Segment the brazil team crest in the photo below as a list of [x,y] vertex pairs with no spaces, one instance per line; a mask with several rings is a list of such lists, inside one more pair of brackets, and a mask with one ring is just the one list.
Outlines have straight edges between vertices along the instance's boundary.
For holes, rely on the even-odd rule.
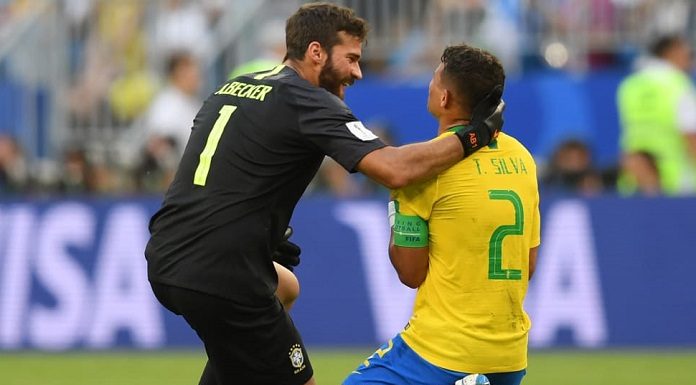
[[294,344],[291,348],[289,352],[289,356],[292,366],[297,369],[293,372],[296,374],[303,370],[305,368],[304,359],[303,353],[300,344]]

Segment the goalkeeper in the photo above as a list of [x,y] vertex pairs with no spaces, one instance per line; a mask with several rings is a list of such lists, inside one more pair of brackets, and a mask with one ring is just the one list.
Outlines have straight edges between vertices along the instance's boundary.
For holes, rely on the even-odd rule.
[[[366,384],[417,385],[451,384],[470,373],[485,373],[492,385],[519,385],[527,368],[527,342],[530,320],[522,307],[529,281],[533,272],[540,238],[539,201],[535,162],[528,151],[514,137],[501,133],[494,142],[432,179],[392,191],[392,200],[389,206],[392,235],[389,248],[390,259],[401,281],[417,291],[413,313],[405,328],[373,354],[345,380],[344,385]],[[445,49],[429,87],[428,109],[439,121],[438,141],[443,140],[478,116],[486,116],[499,102],[505,77],[503,68],[496,58],[485,51],[465,45],[457,45]]]

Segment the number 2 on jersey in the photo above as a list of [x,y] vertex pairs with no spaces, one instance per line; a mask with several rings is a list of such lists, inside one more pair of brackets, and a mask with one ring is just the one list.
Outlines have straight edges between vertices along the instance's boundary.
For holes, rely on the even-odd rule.
[[214,125],[207,139],[206,145],[200,155],[199,162],[194,175],[194,184],[196,185],[205,186],[211,163],[212,158],[216,150],[223,132],[231,116],[237,108],[237,106],[229,105],[223,105],[219,112],[219,116]]
[[511,202],[514,209],[515,219],[515,223],[511,225],[503,225],[496,228],[491,237],[489,243],[489,267],[488,278],[492,280],[521,280],[521,270],[513,269],[502,269],[502,247],[503,239],[509,235],[519,235],[523,234],[524,222],[524,212],[522,202],[518,194],[510,190],[489,190],[489,199],[494,200],[506,200]]

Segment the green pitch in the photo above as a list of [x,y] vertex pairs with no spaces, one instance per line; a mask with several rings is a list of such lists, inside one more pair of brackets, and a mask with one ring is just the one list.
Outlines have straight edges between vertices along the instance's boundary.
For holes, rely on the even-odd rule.
[[[202,352],[117,352],[89,353],[75,353],[44,354],[36,353],[0,353],[0,384],[6,385],[195,385],[205,360]],[[615,385],[696,384],[696,350],[680,351],[535,351],[530,354],[528,375],[522,383],[526,385]],[[310,352],[315,370],[315,376],[319,385],[338,385],[347,374],[371,353],[371,349],[355,350],[315,350]]]

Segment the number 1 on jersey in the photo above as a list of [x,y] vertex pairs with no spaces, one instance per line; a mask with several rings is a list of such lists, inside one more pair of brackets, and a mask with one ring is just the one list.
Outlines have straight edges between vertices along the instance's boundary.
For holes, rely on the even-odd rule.
[[199,162],[194,175],[194,184],[202,186],[205,186],[211,163],[212,158],[216,150],[223,132],[231,116],[237,108],[237,106],[227,105],[223,105],[219,112],[219,116],[214,125],[207,139],[206,145],[200,155]]

